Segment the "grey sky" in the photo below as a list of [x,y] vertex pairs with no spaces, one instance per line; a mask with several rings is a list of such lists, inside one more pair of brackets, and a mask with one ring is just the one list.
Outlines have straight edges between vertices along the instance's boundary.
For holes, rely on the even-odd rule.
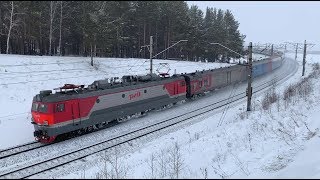
[[224,10],[229,9],[234,14],[235,18],[240,24],[239,29],[241,33],[247,36],[245,40],[246,42],[261,43],[282,43],[286,41],[303,43],[305,39],[307,42],[317,44],[311,50],[320,50],[320,2],[314,1],[239,1],[187,1],[189,7],[193,4],[198,6],[203,11],[205,16],[206,7],[216,7]]

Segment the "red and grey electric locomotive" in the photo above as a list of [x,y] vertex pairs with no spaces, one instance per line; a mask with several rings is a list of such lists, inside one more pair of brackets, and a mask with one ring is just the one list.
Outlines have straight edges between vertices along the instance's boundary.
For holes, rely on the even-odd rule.
[[132,115],[138,112],[144,112],[150,109],[161,107],[165,105],[183,100],[186,96],[186,84],[183,76],[176,76],[168,78],[163,78],[154,74],[145,76],[122,76],[122,82],[110,82],[103,80],[96,81],[87,87],[68,84],[60,88],[60,91],[53,94],[51,90],[42,91],[33,98],[32,111],[32,122],[35,128],[34,135],[40,142],[52,142],[59,135],[69,133],[69,135],[80,134],[86,131],[101,127],[113,120]]

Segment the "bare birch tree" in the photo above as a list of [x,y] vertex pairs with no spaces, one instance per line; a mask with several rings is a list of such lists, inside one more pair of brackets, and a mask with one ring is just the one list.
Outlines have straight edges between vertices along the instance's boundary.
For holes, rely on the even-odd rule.
[[50,1],[50,24],[49,39],[49,55],[52,55],[52,50],[51,52],[52,46],[53,30],[53,23],[55,15],[57,2],[55,1]]
[[157,159],[158,159],[157,163],[158,161],[159,170],[160,168],[159,177],[157,178],[163,178],[167,177],[168,169],[167,171],[168,167],[168,158],[166,156],[167,152],[165,150],[161,150],[161,153],[159,154]]
[[59,32],[60,30],[59,35],[59,55],[62,56],[62,50],[61,46],[62,36],[62,27],[63,13],[63,1],[60,1],[60,21]]
[[12,1],[10,2],[11,6],[10,18],[10,22],[9,27],[7,38],[7,45],[6,54],[10,53],[9,52],[9,44],[11,33],[11,31],[14,25],[13,21],[14,13],[14,2]]
[[177,142],[176,142],[174,146],[170,152],[169,155],[169,162],[170,162],[169,166],[170,166],[172,171],[170,175],[171,175],[171,178],[175,178],[178,179],[181,174],[184,167],[184,160],[181,153],[180,148]]
[[[3,19],[1,18],[3,15],[3,11],[1,7],[1,6],[0,7],[0,38],[3,33],[3,28],[2,23],[3,25]],[[2,45],[0,41],[0,55],[2,52]],[[1,3],[0,5],[3,5]]]
[[5,14],[4,20],[9,22],[8,24],[4,23],[3,24],[5,28],[6,30],[7,28],[7,37],[6,46],[7,44],[6,50],[6,54],[9,54],[10,44],[10,39],[12,36],[13,31],[19,31],[15,28],[18,27],[21,23],[22,22],[21,19],[17,16],[25,13],[19,13],[17,7],[17,2],[11,1],[10,2],[8,6],[7,5],[8,12],[9,13]]
[[67,18],[69,18],[73,19],[70,15],[74,12],[74,8],[72,7],[72,3],[64,1],[60,1],[60,14],[59,31],[59,46],[58,44],[59,51],[59,55],[62,56],[62,42],[63,36],[62,38],[63,34],[62,32],[63,30],[63,20]]
[[102,159],[102,162],[104,162],[104,166],[101,172],[97,174],[96,173],[96,177],[107,179],[119,179],[126,178],[129,168],[128,166],[124,164],[124,162],[120,160],[119,153],[118,155],[119,151],[116,147],[113,152],[109,152],[105,151],[99,155]]
[[[152,153],[149,160],[151,161],[149,163],[149,161],[147,162],[151,172],[150,173],[149,175],[151,179],[155,179],[157,178],[156,176],[157,168],[155,163],[156,161],[156,156]],[[147,177],[145,178],[148,178],[148,174]]]

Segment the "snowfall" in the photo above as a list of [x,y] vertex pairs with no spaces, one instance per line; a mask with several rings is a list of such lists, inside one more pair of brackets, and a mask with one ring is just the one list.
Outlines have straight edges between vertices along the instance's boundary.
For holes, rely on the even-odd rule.
[[[71,179],[84,178],[234,178],[320,178],[320,157],[316,154],[320,139],[318,132],[320,125],[318,121],[320,104],[319,78],[310,78],[312,92],[305,97],[296,97],[289,103],[283,100],[284,91],[291,85],[298,83],[312,72],[313,64],[320,61],[320,55],[308,54],[304,78],[302,75],[302,54],[298,54],[296,62],[295,55],[287,52],[284,64],[281,68],[265,76],[253,79],[253,89],[257,85],[271,80],[283,73],[288,74],[282,81],[261,92],[254,94],[252,98],[252,111],[247,112],[245,99],[174,126],[165,130],[125,145],[105,151],[109,157],[108,161],[101,154],[85,158],[82,162],[51,171],[47,173],[34,176],[34,178],[67,178]],[[96,80],[132,74],[137,75],[144,75],[149,72],[149,59],[94,58],[94,66],[90,66],[90,57],[69,57],[6,55],[1,54],[0,62],[0,150],[14,146],[34,141],[30,112],[33,96],[43,90],[52,90],[65,84],[88,85]],[[237,92],[245,92],[246,82],[238,85],[217,90],[191,102],[183,102],[167,109],[150,112],[144,117],[134,118],[113,127],[41,148],[41,152],[30,152],[25,154],[23,158],[9,158],[6,163],[8,165],[32,163],[102,141],[109,138],[176,116],[231,96]],[[231,64],[169,60],[154,60],[154,73],[168,72],[172,75],[199,70],[220,68]],[[280,99],[265,110],[262,104],[264,98],[268,92],[276,92]],[[179,169],[174,169],[174,157],[178,157]],[[263,55],[255,54],[253,59],[264,59]],[[0,161],[0,173],[2,167]]]

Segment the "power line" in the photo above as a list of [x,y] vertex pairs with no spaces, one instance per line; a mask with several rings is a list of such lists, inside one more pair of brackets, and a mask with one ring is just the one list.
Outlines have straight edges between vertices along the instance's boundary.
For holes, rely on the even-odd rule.
[[96,74],[94,75],[88,75],[80,76],[68,77],[64,78],[48,79],[43,80],[27,81],[22,82],[6,83],[1,83],[0,85],[8,85],[19,84],[23,84],[36,82],[40,82],[54,80],[68,79],[72,78],[76,78],[78,79],[80,77],[84,77],[97,76]]
[[234,85],[233,83],[233,89],[231,91],[227,101],[228,105],[227,107],[226,105],[221,116],[218,123],[217,127],[222,125],[224,119],[226,115],[228,110],[229,110],[230,106],[230,102],[231,102],[233,97],[236,92],[236,90],[237,90],[239,86],[236,85],[239,83],[235,83]]
[[76,61],[74,62],[60,63],[61,62],[53,63],[38,64],[34,63],[36,64],[8,64],[0,65],[0,66],[5,67],[12,67],[27,66],[33,66],[40,65],[38,66],[45,65],[52,65],[56,64],[58,65],[63,64],[67,64],[82,63],[86,63],[86,61],[78,62],[80,61]]
[[297,60],[297,57],[298,49],[301,50],[305,48],[303,47],[307,48],[307,46],[310,46],[311,49],[315,44],[311,43],[306,43],[305,41],[305,43],[289,42],[285,42],[285,44],[289,44],[290,45],[294,48],[295,48],[295,60]]

